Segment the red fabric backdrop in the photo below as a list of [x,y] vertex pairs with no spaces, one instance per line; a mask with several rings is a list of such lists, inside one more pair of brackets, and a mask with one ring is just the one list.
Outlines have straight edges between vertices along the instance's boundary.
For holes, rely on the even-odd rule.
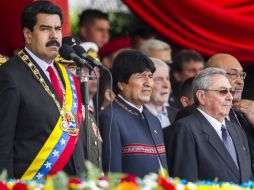
[[[24,42],[23,35],[22,33],[20,20],[21,14],[25,6],[33,1],[34,0],[1,0],[0,22],[1,23],[0,36],[0,53],[9,56],[11,56],[13,51],[17,49],[20,49],[24,47]],[[51,0],[52,2],[56,4],[63,9],[64,15],[63,35],[69,35],[70,33],[69,23],[68,10],[68,0]]]
[[129,7],[134,12],[142,19],[167,38],[169,43],[172,42],[182,48],[189,48],[197,50],[206,56],[210,56],[216,53],[221,52],[229,53],[237,57],[243,64],[254,64],[254,0],[123,0]]

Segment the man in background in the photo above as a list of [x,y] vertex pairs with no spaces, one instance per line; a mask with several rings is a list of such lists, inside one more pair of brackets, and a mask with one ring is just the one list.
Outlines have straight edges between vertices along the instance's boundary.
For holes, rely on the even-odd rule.
[[109,28],[110,30],[109,20],[107,14],[97,10],[87,9],[89,10],[84,10],[81,14],[79,18],[79,36],[82,41],[87,42],[93,42],[97,44],[99,48],[109,41]]

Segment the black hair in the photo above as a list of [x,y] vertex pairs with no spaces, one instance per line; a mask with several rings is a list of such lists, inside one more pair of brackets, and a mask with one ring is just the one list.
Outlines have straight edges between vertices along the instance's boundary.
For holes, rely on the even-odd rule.
[[186,64],[187,64],[192,61],[200,61],[204,63],[204,59],[202,55],[198,52],[194,50],[191,50],[185,49],[178,52],[173,61],[172,68],[173,71],[180,72],[180,74],[183,70],[183,65]]
[[118,55],[114,60],[112,68],[113,84],[113,90],[117,95],[120,91],[120,90],[117,85],[118,82],[123,82],[127,84],[132,74],[138,73],[142,73],[146,71],[151,71],[153,74],[155,71],[155,67],[153,63],[147,56],[136,50],[125,50],[118,54]]
[[59,15],[61,22],[62,25],[63,21],[63,14],[61,9],[56,5],[49,1],[42,0],[40,1],[36,1],[26,6],[22,14],[21,19],[22,29],[27,28],[31,31],[33,31],[33,29],[37,22],[37,15],[41,13],[46,14],[51,14],[51,15],[55,14]]
[[141,38],[147,40],[155,37],[155,32],[151,30],[153,29],[146,27],[148,26],[142,26],[138,27],[134,30],[132,31],[130,36],[131,38],[132,47],[134,48],[138,48],[137,46],[137,42],[139,38]]
[[181,86],[180,95],[179,97],[185,96],[186,97],[189,99],[192,99],[192,83],[195,77],[191,77],[191,78],[186,79]]
[[88,9],[86,10],[85,10],[80,14],[79,19],[79,27],[83,26],[87,26],[93,23],[95,19],[98,19],[109,20],[107,14],[102,12],[99,10],[92,9]]

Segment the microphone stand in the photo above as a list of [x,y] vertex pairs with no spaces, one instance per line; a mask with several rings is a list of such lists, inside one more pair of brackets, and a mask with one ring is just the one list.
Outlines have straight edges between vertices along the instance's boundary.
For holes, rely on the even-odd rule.
[[85,130],[87,147],[87,159],[90,160],[91,160],[90,155],[90,140],[89,123],[89,92],[89,88],[88,83],[90,75],[83,75],[82,68],[83,67],[78,67],[78,72],[81,73],[77,76],[79,76],[80,84],[82,84],[83,82],[84,86],[83,93],[84,97],[82,97],[82,100],[84,100],[84,102],[82,101],[83,106],[84,104],[85,114]]

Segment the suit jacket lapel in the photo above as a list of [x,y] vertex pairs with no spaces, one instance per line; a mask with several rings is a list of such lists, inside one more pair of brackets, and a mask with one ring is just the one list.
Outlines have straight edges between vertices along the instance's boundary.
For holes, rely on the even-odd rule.
[[172,125],[174,121],[174,119],[173,110],[169,107],[167,107],[168,116],[170,121],[170,125]]
[[207,120],[199,111],[195,111],[194,113],[196,114],[199,119],[202,129],[203,127],[203,132],[205,133],[209,143],[215,150],[225,163],[235,175],[239,178],[239,173],[237,167],[234,162],[229,153],[224,145],[222,141],[215,130]]
[[[25,49],[22,50],[26,53],[25,54],[29,56],[29,58],[33,63],[39,71],[44,80],[50,89],[50,90],[55,96],[60,104],[62,104],[62,103],[59,98],[52,85],[50,81],[43,71],[37,63],[36,63]],[[58,65],[54,62],[54,65],[63,83],[63,84],[65,88],[65,83],[63,79],[63,76]],[[37,82],[41,85],[41,84],[38,79],[34,76],[34,73],[33,76]]]
[[233,123],[229,121],[226,121],[226,125],[230,135],[234,144],[238,160],[239,169],[241,177],[242,180],[242,176],[244,173],[243,166],[245,165],[244,160],[244,155],[242,154],[242,150],[247,148],[249,147],[243,147],[239,145],[241,144],[236,142],[238,142],[242,139],[240,139],[238,134],[235,128],[239,126],[237,126]]

